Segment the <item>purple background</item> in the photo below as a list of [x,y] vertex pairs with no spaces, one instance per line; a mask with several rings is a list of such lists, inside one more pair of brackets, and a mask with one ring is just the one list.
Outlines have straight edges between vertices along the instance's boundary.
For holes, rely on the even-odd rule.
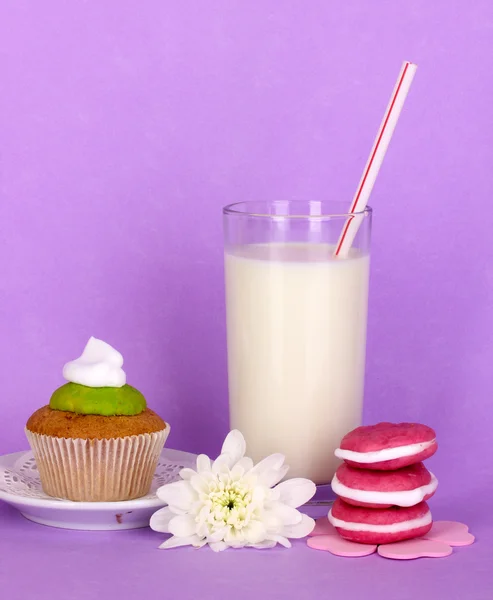
[[[415,419],[436,427],[441,450],[431,463],[441,482],[440,501],[449,518],[475,514],[476,532],[488,518],[488,510],[467,511],[467,499],[484,493],[492,473],[484,458],[491,455],[493,328],[493,277],[491,249],[493,130],[491,55],[493,43],[493,5],[490,0],[327,1],[315,0],[84,2],[5,0],[0,7],[0,52],[2,83],[0,98],[1,173],[0,178],[0,359],[2,387],[0,453],[25,449],[24,421],[61,383],[61,364],[78,355],[90,334],[108,340],[125,355],[128,380],[144,392],[151,405],[173,425],[170,447],[216,453],[227,430],[227,402],[221,206],[244,199],[351,199],[403,58],[420,66],[371,200],[375,210],[367,372],[366,421]],[[89,571],[98,564],[93,540],[100,539],[99,554],[114,540],[113,535],[68,534],[10,521],[12,549],[49,541],[54,560],[76,561],[64,573],[74,575],[79,559]],[[207,554],[153,554],[156,533],[122,533],[129,551],[137,548],[149,569],[185,555],[199,577],[217,563],[220,573],[238,573],[243,563],[230,555],[218,559]],[[328,555],[305,551],[304,577],[312,578],[316,562],[327,565]],[[436,561],[391,567],[404,580],[418,568],[429,574]],[[279,574],[294,567],[289,553],[268,554]],[[440,563],[453,566],[466,555],[487,561],[480,544]],[[448,598],[460,598],[461,580],[456,580]],[[332,580],[326,575],[321,589],[329,591]],[[18,518],[2,506],[0,514]],[[66,544],[75,548],[65,555]]]

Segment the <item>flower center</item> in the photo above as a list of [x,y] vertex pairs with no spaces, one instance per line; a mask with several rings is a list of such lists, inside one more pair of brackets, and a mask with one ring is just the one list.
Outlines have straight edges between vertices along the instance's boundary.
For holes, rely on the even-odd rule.
[[225,481],[217,480],[210,482],[209,486],[209,490],[204,499],[208,507],[208,513],[207,522],[213,529],[228,526],[237,530],[241,529],[249,523],[252,511],[249,507],[252,499],[252,493],[250,487],[243,482],[239,481],[233,481],[229,479]]

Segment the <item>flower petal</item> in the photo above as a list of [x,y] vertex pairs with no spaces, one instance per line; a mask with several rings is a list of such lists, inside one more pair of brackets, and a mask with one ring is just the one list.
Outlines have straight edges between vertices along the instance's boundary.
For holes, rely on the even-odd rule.
[[248,545],[256,549],[268,549],[273,548],[276,546],[277,542],[272,540],[266,540],[257,544],[252,544]]
[[170,533],[169,532],[168,526],[171,519],[175,516],[167,506],[155,512],[151,517],[150,522],[150,527],[155,531],[166,533]]
[[226,437],[221,450],[221,454],[228,455],[229,459],[229,468],[232,468],[238,461],[244,457],[246,450],[246,443],[244,437],[240,431],[236,430],[232,430]]
[[168,505],[168,506],[171,511],[174,515],[184,515],[188,514],[189,511],[186,507],[185,509],[171,504]]
[[281,483],[275,488],[281,493],[279,498],[282,503],[294,508],[300,507],[313,497],[316,491],[316,487],[314,483],[307,479],[299,478],[295,478]]
[[211,469],[211,462],[210,458],[206,455],[202,454],[197,456],[197,460],[196,462],[197,468],[197,472],[208,471],[212,470]]
[[270,536],[270,539],[276,543],[278,543],[283,546],[287,548],[291,548],[291,544],[289,540],[285,537],[281,535],[274,535]]
[[218,456],[212,464],[212,472],[215,476],[221,473],[229,473],[229,469],[230,459],[229,455],[222,454]]
[[245,472],[241,464],[237,463],[233,467],[230,472],[230,476],[231,480],[236,481],[238,481],[244,476]]
[[196,499],[196,495],[188,481],[184,481],[182,480],[162,486],[155,492],[159,499],[171,506],[175,506],[183,510],[188,510],[192,503]]
[[249,545],[244,541],[226,541],[225,539],[225,543],[231,548],[238,549],[243,548]]
[[278,503],[280,500],[280,491],[279,493],[278,488],[277,486],[273,488],[270,488],[268,498],[266,501],[266,504]]
[[237,529],[233,527],[229,527],[226,532],[224,536],[224,540],[229,546],[236,547],[243,547],[246,543],[245,539],[244,541],[243,530],[241,529]]
[[235,466],[237,467],[241,466],[243,469],[245,474],[253,468],[254,464],[252,459],[248,457],[243,457],[237,462]]
[[197,536],[193,536],[183,537],[172,536],[159,546],[159,548],[164,549],[169,549],[184,546],[191,545],[195,547],[201,547],[206,543]]
[[209,544],[210,548],[215,552],[219,552],[224,550],[228,548],[227,544],[223,541],[217,541],[219,542],[214,542]]
[[252,493],[252,498],[251,502],[256,505],[259,506],[263,505],[265,501],[267,493],[268,494],[269,494],[269,490],[264,486],[255,486]]
[[223,541],[228,532],[228,528],[227,527],[223,527],[223,528],[217,530],[207,536],[207,541],[210,545],[210,543],[214,543],[219,541]]
[[315,526],[315,521],[310,517],[304,514],[300,513],[302,517],[301,521],[299,523],[286,525],[283,528],[281,534],[288,538],[302,538],[308,536],[313,530]]
[[260,475],[272,469],[277,469],[281,468],[285,460],[285,456],[279,453],[277,453],[268,456],[256,464],[253,468],[254,472]]
[[190,468],[182,468],[179,474],[180,476],[183,480],[190,480],[192,476],[196,475],[196,471]]
[[173,517],[169,522],[168,526],[169,532],[178,537],[187,537],[192,536],[196,534],[196,523],[194,518],[190,515],[179,515]]
[[276,533],[280,531],[283,527],[283,522],[280,517],[276,514],[275,510],[265,510],[262,517],[264,525],[267,531],[271,533]]
[[201,493],[207,493],[209,488],[208,487],[208,482],[204,476],[203,478],[200,474],[196,474],[190,479],[190,484],[193,489],[200,494]]
[[257,544],[261,542],[265,539],[266,535],[266,530],[264,525],[261,521],[255,520],[251,520],[249,524],[245,527],[244,527],[242,531],[244,539],[250,544]]
[[209,527],[204,523],[200,524],[198,524],[196,529],[197,535],[201,538],[207,538],[207,536],[209,532]]
[[266,484],[270,487],[272,487],[276,485],[285,478],[289,470],[289,465],[282,465],[284,466],[280,468],[275,475],[273,473],[271,480],[266,480]]
[[270,508],[275,514],[276,517],[280,519],[284,526],[289,525],[296,525],[302,521],[302,514],[297,509],[293,508],[281,503],[271,504]]
[[265,458],[255,465],[251,471],[251,473],[255,474],[259,477],[259,482],[268,487],[271,487],[276,484],[286,475],[287,469],[283,467],[285,459],[284,455],[280,454],[274,454]]

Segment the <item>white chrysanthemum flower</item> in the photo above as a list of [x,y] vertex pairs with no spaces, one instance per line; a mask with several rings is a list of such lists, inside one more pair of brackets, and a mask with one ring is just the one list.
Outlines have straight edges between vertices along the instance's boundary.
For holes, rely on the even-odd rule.
[[151,518],[150,525],[153,530],[173,534],[159,548],[169,548],[188,545],[199,548],[207,544],[215,551],[221,551],[228,547],[239,548],[243,547],[272,548],[278,543],[286,547],[291,546],[288,538],[304,538],[314,529],[314,520],[298,511],[298,507],[306,503],[316,492],[315,484],[307,479],[297,478],[279,483],[285,476],[289,467],[284,465],[285,457],[281,454],[273,454],[254,466],[253,461],[245,456],[246,446],[243,434],[233,429],[226,438],[220,456],[213,462],[205,455],[197,456],[197,470],[186,468],[181,471],[181,481],[165,485],[157,490],[158,497],[168,505],[155,513]]

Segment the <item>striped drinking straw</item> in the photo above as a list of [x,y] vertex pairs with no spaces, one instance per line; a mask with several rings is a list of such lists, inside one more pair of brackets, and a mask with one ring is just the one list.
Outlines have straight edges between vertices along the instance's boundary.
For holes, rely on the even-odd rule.
[[395,128],[417,68],[415,64],[406,61],[403,64],[389,103],[385,113],[357,190],[350,208],[349,213],[357,213],[348,217],[342,231],[334,255],[341,257],[347,256],[363,218],[363,212],[366,206]]

